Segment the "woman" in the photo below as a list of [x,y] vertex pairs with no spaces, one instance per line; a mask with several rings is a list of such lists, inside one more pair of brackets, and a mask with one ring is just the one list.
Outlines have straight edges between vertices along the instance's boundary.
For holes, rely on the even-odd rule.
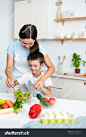
[[[11,43],[8,47],[6,51],[7,51],[7,64],[6,68],[5,73],[7,77],[6,83],[7,87],[7,92],[11,92],[9,91],[13,89],[9,89],[14,85],[14,81],[24,73],[28,71],[30,71],[28,67],[28,65],[27,56],[37,50],[38,50],[44,55],[44,59],[45,65],[46,65],[48,69],[46,73],[41,77],[40,81],[36,84],[34,86],[37,90],[41,89],[42,86],[47,78],[48,78],[54,73],[55,69],[46,52],[44,48],[40,45],[36,39],[37,37],[37,30],[35,26],[30,24],[26,24],[28,25],[24,25],[20,30],[19,35],[19,40],[17,40]],[[26,93],[26,89],[25,85],[21,86],[23,85],[17,85],[15,88],[16,91],[17,89],[21,88],[23,92],[24,90]],[[8,73],[10,74],[12,80],[11,82],[8,76]]]

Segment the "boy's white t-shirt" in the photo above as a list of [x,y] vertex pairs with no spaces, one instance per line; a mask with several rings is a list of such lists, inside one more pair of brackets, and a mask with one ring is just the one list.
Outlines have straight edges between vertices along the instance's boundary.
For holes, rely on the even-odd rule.
[[[40,75],[38,78],[34,78],[31,72],[27,72],[25,73],[20,77],[16,80],[20,83],[18,84],[25,84],[28,89],[28,81],[31,81],[32,84],[36,84],[34,83],[39,79]],[[49,76],[49,78],[45,80],[44,85],[44,87],[52,86],[53,84],[51,78]],[[41,71],[41,75],[44,75],[46,73],[42,72]]]

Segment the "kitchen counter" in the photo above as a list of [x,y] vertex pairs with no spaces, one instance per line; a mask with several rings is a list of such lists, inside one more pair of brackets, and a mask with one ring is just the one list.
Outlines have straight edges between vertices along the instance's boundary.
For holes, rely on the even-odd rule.
[[51,75],[53,76],[63,78],[75,79],[80,80],[86,80],[86,78],[84,78],[72,76],[60,75],[57,74],[59,73]]
[[[77,77],[73,76],[61,75],[59,75],[60,72],[59,71],[55,71],[52,75],[52,77],[67,78],[72,79],[82,80],[86,80],[86,78]],[[82,73],[80,73],[76,75],[80,76],[78,75],[84,75]],[[46,70],[42,70],[45,72],[46,72]],[[70,74],[74,74],[76,73],[72,73]],[[64,73],[64,72],[63,71],[63,73]]]
[[[78,80],[86,80],[86,78],[79,77],[71,76],[63,75],[59,75],[59,72],[57,71],[53,73],[52,76],[62,78],[77,79]],[[79,73],[81,74],[77,74],[77,76],[82,75],[84,74]],[[70,74],[74,74],[76,73],[72,73]]]
[[[0,128],[20,128],[25,124],[30,122],[31,121],[37,120],[38,121],[41,119],[38,117],[35,119],[30,119],[28,115],[28,112],[30,108],[33,104],[38,103],[38,102],[37,98],[34,98],[34,96],[31,100],[31,104],[28,104],[28,103],[24,105],[22,112],[20,112],[17,114],[14,113],[0,116]],[[73,100],[61,99],[57,99],[56,103],[55,104],[52,108],[47,109],[43,109],[41,110],[45,112],[50,111],[48,112],[56,111],[60,112],[63,111],[61,112],[65,111],[63,112],[71,111],[77,116],[75,117],[82,116],[86,116],[86,101],[79,101]],[[14,101],[14,99],[12,95],[13,94],[4,93],[0,93],[0,99],[7,100],[5,99],[10,99]]]

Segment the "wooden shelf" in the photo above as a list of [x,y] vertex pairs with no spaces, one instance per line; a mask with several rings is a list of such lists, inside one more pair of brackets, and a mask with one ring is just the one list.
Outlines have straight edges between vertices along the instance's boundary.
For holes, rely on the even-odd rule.
[[62,45],[64,41],[65,40],[86,40],[86,38],[66,38],[62,39],[58,38],[53,38],[53,40],[56,40],[61,41]]
[[76,17],[72,18],[64,18],[58,19],[54,19],[54,21],[62,22],[62,25],[64,25],[64,21],[69,21],[78,20],[82,20],[86,19],[86,17]]

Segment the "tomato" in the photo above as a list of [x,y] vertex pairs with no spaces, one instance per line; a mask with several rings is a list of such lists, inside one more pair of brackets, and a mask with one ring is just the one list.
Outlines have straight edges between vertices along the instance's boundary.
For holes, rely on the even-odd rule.
[[44,106],[41,102],[39,103],[43,106]]
[[21,97],[20,100],[23,100],[23,97]]
[[47,98],[43,98],[47,101],[49,100]]
[[9,105],[7,103],[3,103],[1,106],[1,109],[5,108],[9,108]]
[[49,102],[50,106],[53,106],[55,102],[55,98],[50,98],[48,102]]

